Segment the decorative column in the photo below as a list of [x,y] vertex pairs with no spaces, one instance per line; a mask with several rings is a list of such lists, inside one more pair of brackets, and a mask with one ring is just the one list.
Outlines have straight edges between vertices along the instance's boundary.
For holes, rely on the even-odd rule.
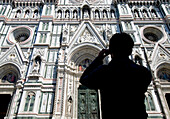
[[163,108],[162,111],[164,112],[165,116],[166,119],[169,119],[170,117],[169,106],[168,108],[166,104],[165,103],[165,99],[166,101],[165,96],[162,91],[160,83],[156,80],[155,83],[157,90],[158,95],[160,99],[160,106],[161,104]]
[[58,65],[58,70],[57,70],[58,72],[57,77],[58,75],[57,80],[57,85],[56,83],[55,97],[54,105],[53,114],[53,119],[61,119],[61,118],[63,111],[63,98],[64,100],[63,96],[64,92],[63,94],[65,82],[66,75],[65,77],[65,50],[64,48],[60,48],[59,52]]
[[19,99],[21,98],[20,95],[21,97],[20,92],[22,92],[22,90],[21,90],[23,86],[21,83],[23,82],[20,80],[18,80],[16,85],[16,89],[13,90],[15,90],[13,94],[12,101],[10,105],[10,110],[9,108],[8,116],[4,118],[8,119],[12,119],[15,113],[17,113],[19,106],[19,102],[20,104],[19,100],[20,101]]

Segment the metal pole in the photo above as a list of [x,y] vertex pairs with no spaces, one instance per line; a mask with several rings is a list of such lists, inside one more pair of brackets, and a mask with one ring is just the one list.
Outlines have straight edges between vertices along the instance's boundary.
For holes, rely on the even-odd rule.
[[155,77],[152,71],[151,67],[149,63],[148,57],[146,52],[146,48],[145,48],[143,43],[141,39],[140,32],[139,34],[139,29],[137,28],[138,33],[140,38],[141,44],[143,48],[143,51],[144,55],[148,68],[150,71],[152,76],[152,80],[153,88],[157,98],[160,103],[160,105],[163,115],[163,119],[167,119],[165,118],[165,114],[162,104],[162,102],[158,93],[157,86],[155,83]]

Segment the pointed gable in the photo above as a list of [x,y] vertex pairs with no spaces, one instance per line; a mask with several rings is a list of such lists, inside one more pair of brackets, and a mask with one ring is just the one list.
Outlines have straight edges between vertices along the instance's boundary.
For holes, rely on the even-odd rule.
[[99,47],[104,48],[106,47],[106,43],[103,39],[99,34],[98,31],[97,31],[92,23],[88,21],[85,21],[81,23],[81,24],[75,33],[71,40],[69,44],[70,48],[71,48],[78,45],[83,45],[83,44],[85,45],[87,43],[97,45]]
[[23,62],[27,62],[29,61],[25,58],[23,53],[18,43],[15,44],[10,48],[6,51],[6,53],[1,56],[0,59],[1,65],[0,66],[4,65],[5,64],[11,63],[16,65],[21,68],[21,66],[25,63]]
[[154,48],[151,59],[152,60],[152,64],[151,64],[154,69],[159,65],[164,62],[169,62],[170,60],[170,52],[162,45],[158,43],[157,43]]

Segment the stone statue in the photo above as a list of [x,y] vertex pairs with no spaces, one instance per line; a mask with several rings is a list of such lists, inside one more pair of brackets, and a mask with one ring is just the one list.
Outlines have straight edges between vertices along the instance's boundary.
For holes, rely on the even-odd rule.
[[36,12],[34,12],[33,18],[38,18],[38,13]]
[[73,14],[73,18],[75,18],[76,20],[77,16],[77,12],[74,12]]
[[41,59],[38,57],[37,56],[33,62],[33,68],[32,72],[35,73],[39,73],[41,64]]
[[34,63],[33,67],[33,71],[32,72],[34,73],[38,73],[39,71],[40,66],[39,62],[35,63]]
[[20,17],[21,12],[19,11],[17,11],[17,13],[15,17],[17,18],[21,18]]
[[57,18],[61,18],[62,14],[59,10],[57,17]]
[[65,18],[69,18],[69,12],[66,12]]
[[99,19],[97,18],[99,18],[99,13],[97,12],[95,12],[95,18]]
[[107,14],[104,10],[103,14],[103,18],[107,18]]
[[29,18],[29,13],[28,10],[25,14],[25,18]]
[[146,18],[147,18],[147,12],[145,11],[143,11],[143,17]]
[[114,18],[115,16],[113,11],[111,11],[111,18]]
[[68,109],[67,107],[68,114],[71,114],[72,108],[72,101],[73,101],[71,96],[69,96],[67,105]]
[[156,18],[157,17],[155,11],[150,12],[152,13],[153,18]]
[[84,18],[89,18],[89,15],[88,10],[85,10],[84,13]]

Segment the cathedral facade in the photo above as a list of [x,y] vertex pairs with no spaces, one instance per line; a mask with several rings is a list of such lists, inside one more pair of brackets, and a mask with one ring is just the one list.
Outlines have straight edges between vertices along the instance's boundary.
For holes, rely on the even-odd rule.
[[[102,119],[100,96],[100,90],[96,91],[85,87],[79,83],[80,76],[86,68],[95,58],[101,49],[108,48],[109,40],[113,34],[123,32],[130,34],[134,41],[135,45],[132,54],[129,58],[138,64],[146,67],[152,71],[153,79],[145,95],[145,104],[148,115],[148,119],[170,119],[170,5],[169,0],[81,0],[1,0],[0,3],[0,101],[2,109],[0,109],[0,118],[11,119]],[[110,57],[105,58],[105,65],[110,61]],[[121,84],[117,84],[118,90],[121,90]],[[135,100],[135,94],[138,91],[134,89],[134,97],[131,98]],[[115,99],[114,91],[110,95]],[[137,78],[136,85],[141,85]],[[125,111],[122,104],[122,114]],[[123,89],[121,95],[125,95]],[[130,115],[133,115],[133,111]]]

